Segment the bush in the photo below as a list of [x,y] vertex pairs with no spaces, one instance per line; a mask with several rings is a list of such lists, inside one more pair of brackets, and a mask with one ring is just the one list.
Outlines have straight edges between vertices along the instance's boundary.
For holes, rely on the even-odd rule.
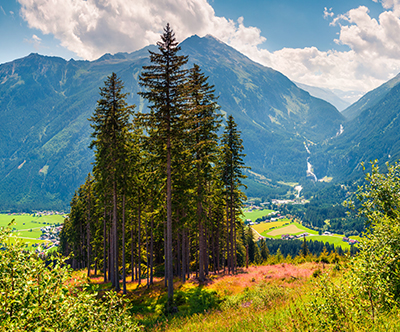
[[[366,185],[360,188],[357,196],[361,202],[361,208],[358,214],[367,218],[369,227],[359,245],[359,252],[351,259],[348,270],[341,278],[334,280],[324,275],[321,279],[318,291],[308,310],[310,315],[317,315],[313,328],[317,330],[341,331],[346,330],[371,330],[371,327],[386,325],[388,316],[399,313],[400,287],[400,213],[398,209],[400,205],[400,165],[388,166],[388,174],[381,174],[378,167],[373,162],[371,174],[366,175]],[[336,262],[335,269],[340,269],[335,256],[331,259]]]
[[[126,312],[126,303],[113,292],[106,293],[101,300],[96,299],[97,294],[89,294],[74,286],[69,285],[72,270],[67,267],[59,256],[55,258],[51,267],[46,267],[44,261],[35,254],[23,250],[24,244],[14,237],[15,245],[3,247],[0,251],[0,330],[15,331],[34,331],[39,330],[50,331],[133,331],[138,329],[137,325]],[[12,236],[9,229],[0,229],[0,243],[9,243]]]

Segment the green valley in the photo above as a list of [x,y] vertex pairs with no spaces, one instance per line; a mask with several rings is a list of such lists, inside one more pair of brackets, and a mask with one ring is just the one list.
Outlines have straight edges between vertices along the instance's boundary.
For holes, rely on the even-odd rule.
[[57,214],[49,214],[45,213],[41,214],[25,214],[21,213],[15,214],[0,214],[0,227],[4,229],[13,221],[10,227],[12,231],[13,237],[12,241],[15,242],[15,239],[21,239],[25,244],[27,249],[36,249],[38,244],[45,248],[52,246],[52,242],[49,240],[43,240],[39,238],[44,234],[41,229],[47,227],[54,228],[63,225],[65,216]]

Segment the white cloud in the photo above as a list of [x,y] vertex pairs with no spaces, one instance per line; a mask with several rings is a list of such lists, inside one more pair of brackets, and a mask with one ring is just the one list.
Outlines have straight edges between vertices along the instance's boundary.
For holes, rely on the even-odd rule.
[[4,15],[6,16],[6,13],[2,6],[0,6],[0,8]]
[[381,0],[379,1],[374,1],[377,2],[381,2],[383,7],[383,8],[388,9],[393,9],[393,11],[397,17],[400,13],[400,1],[398,0]]
[[368,91],[385,82],[400,72],[400,0],[381,0],[384,9],[394,9],[382,11],[378,19],[371,18],[368,7],[363,6],[353,9],[346,13],[335,17],[326,15],[328,11],[324,8],[324,18],[332,18],[331,25],[340,26],[339,38],[335,41],[339,44],[348,46],[350,50],[341,52],[335,51],[322,52],[314,47],[301,49],[284,49],[277,51],[265,58],[264,63],[268,61],[271,66],[281,71],[295,81],[332,89],[338,88],[344,90]]
[[260,43],[264,41],[258,29],[244,26],[242,17],[237,23],[215,15],[214,10],[206,0],[172,0],[158,1],[138,0],[134,1],[118,0],[18,0],[22,7],[21,14],[31,27],[41,30],[45,34],[52,34],[61,41],[61,44],[81,57],[87,59],[95,59],[107,52],[114,53],[124,51],[132,51],[156,42],[164,26],[169,22],[174,30],[180,41],[194,34],[204,35],[209,33],[226,42],[246,44]]
[[31,38],[29,39],[24,39],[24,42],[31,44],[34,46],[35,50],[39,50],[41,47],[41,38],[34,34],[33,34]]
[[40,40],[42,39],[37,36],[37,35],[34,34],[32,37],[32,39],[38,42],[42,41]]
[[332,8],[324,8],[323,17],[332,21],[329,23],[340,27],[340,33],[336,42],[349,47],[348,51],[333,51],[323,52],[314,47],[299,49],[284,48],[273,53],[259,47],[265,40],[258,28],[245,26],[242,16],[236,22],[216,15],[210,3],[205,0],[165,0],[161,1],[133,0],[17,0],[21,5],[21,14],[31,27],[39,30],[45,34],[51,34],[61,41],[61,45],[85,59],[96,59],[105,53],[130,52],[156,42],[166,23],[170,23],[180,41],[194,34],[201,36],[210,34],[227,43],[256,61],[280,71],[295,81],[311,85],[334,89],[368,91],[389,79],[400,71],[400,0],[373,0],[381,2],[384,9],[378,20],[371,18],[367,7],[361,6],[335,17]]
[[335,16],[334,15],[333,11],[331,10],[334,8],[329,8],[329,9],[326,7],[324,7],[324,12],[323,10],[324,15],[323,16],[325,19],[331,17]]

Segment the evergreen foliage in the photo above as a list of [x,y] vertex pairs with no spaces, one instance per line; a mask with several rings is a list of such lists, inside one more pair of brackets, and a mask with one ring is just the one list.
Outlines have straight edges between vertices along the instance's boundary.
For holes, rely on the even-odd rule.
[[241,134],[232,116],[228,117],[221,143],[217,133],[221,123],[213,87],[197,65],[188,70],[184,69],[188,57],[178,54],[180,49],[171,28],[167,24],[158,46],[158,53],[150,51],[150,66],[144,66],[139,81],[144,90],[139,95],[148,101],[148,112],[134,113],[133,107],[126,104],[122,81],[113,73],[101,88],[98,106],[90,119],[93,130],[91,147],[95,149],[94,178],[90,174],[85,184],[78,189],[71,202],[71,213],[64,226],[61,236],[61,252],[66,255],[73,253],[72,264],[74,268],[87,268],[89,273],[103,271],[104,281],[110,280],[115,290],[119,291],[121,278],[123,284],[122,291],[126,294],[126,281],[128,274],[140,284],[144,278],[148,287],[152,284],[154,275],[163,273],[168,291],[167,312],[177,310],[174,301],[173,276],[180,276],[183,282],[194,272],[202,283],[212,269],[216,273],[228,267],[228,273],[235,273],[238,265],[243,265],[245,253],[243,242],[250,241],[257,250],[257,260],[262,261],[260,253],[252,238],[245,240],[241,211],[245,197],[241,190],[244,166]]
[[226,205],[227,243],[227,248],[226,246],[228,261],[227,260],[228,272],[234,271],[237,264],[236,249],[237,227],[236,223],[238,212],[240,215],[243,204],[246,197],[240,189],[243,185],[241,180],[247,177],[242,173],[246,168],[242,159],[246,156],[242,153],[243,149],[243,142],[240,137],[240,133],[232,116],[230,115],[227,120],[227,122],[221,142],[222,146],[222,153],[221,157],[222,165],[222,182],[224,186],[224,193]]

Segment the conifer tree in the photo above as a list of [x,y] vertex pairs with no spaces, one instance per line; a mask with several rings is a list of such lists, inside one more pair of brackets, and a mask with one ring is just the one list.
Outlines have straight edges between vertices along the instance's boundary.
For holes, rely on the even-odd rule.
[[207,81],[208,79],[200,70],[199,66],[195,64],[189,72],[188,82],[189,100],[188,106],[189,110],[189,119],[192,147],[194,163],[194,176],[196,215],[198,228],[199,248],[199,277],[200,281],[204,281],[204,271],[207,265],[206,263],[207,251],[205,232],[206,232],[207,209],[206,205],[210,203],[210,195],[208,183],[212,180],[212,164],[216,163],[216,155],[218,140],[217,131],[220,125],[220,122],[216,113],[219,108],[214,95],[214,86],[210,86]]
[[264,261],[268,259],[270,253],[269,252],[268,245],[267,247],[266,240],[264,239],[260,241],[260,249],[262,258]]
[[151,139],[158,145],[158,154],[161,156],[166,178],[166,210],[167,214],[166,223],[166,243],[165,247],[166,275],[169,303],[173,298],[173,270],[172,253],[173,247],[172,234],[172,156],[175,148],[174,144],[176,139],[179,139],[183,131],[182,115],[185,111],[185,91],[186,71],[183,67],[187,62],[187,57],[178,55],[180,48],[174,34],[168,23],[161,38],[161,41],[157,42],[159,53],[150,51],[150,57],[151,65],[142,67],[144,70],[140,77],[140,84],[146,91],[138,93],[144,98],[147,99],[150,105],[150,112],[147,118],[146,126],[158,129],[151,132],[152,135]]
[[121,188],[123,175],[126,170],[126,166],[125,157],[127,153],[127,147],[128,133],[131,128],[129,118],[132,114],[134,106],[128,106],[125,100],[127,94],[122,92],[123,88],[123,82],[113,73],[105,80],[105,86],[99,89],[101,98],[97,101],[97,106],[93,115],[90,119],[91,126],[94,130],[92,134],[93,140],[90,145],[91,148],[95,148],[95,176],[97,175],[98,180],[103,182],[103,189],[112,193],[112,221],[110,242],[111,248],[111,281],[116,290],[119,291],[119,270],[118,266],[119,258],[118,241],[119,243],[118,228],[118,190]]
[[301,248],[301,254],[304,258],[305,257],[309,254],[309,250],[307,244],[306,238],[304,234],[303,238],[303,242]]
[[226,219],[226,255],[228,268],[228,272],[234,273],[236,266],[236,239],[237,217],[241,210],[245,197],[239,188],[243,185],[241,180],[247,177],[242,173],[245,168],[243,158],[246,156],[242,153],[243,149],[243,142],[240,136],[240,131],[239,131],[232,115],[230,115],[227,120],[226,126],[222,138],[222,180],[225,189]]

